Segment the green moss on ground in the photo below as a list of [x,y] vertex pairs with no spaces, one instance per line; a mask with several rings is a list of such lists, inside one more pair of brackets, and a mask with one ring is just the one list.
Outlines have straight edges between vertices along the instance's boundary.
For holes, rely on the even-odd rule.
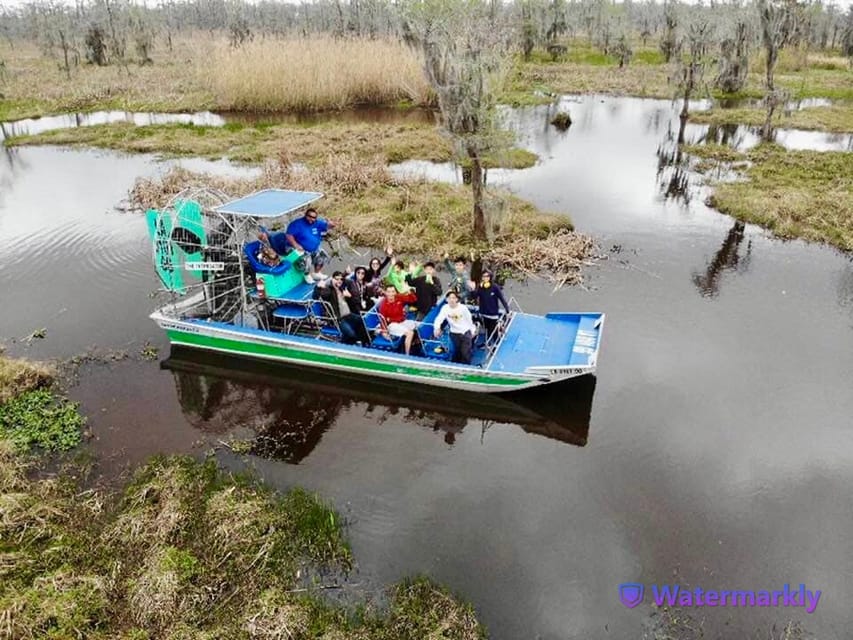
[[788,151],[777,145],[765,144],[742,154],[715,145],[686,147],[686,151],[692,154],[729,163],[744,162],[743,174],[745,181],[715,183],[711,204],[720,211],[742,220],[760,225],[785,238],[798,238],[827,243],[847,251],[853,250],[853,164],[848,153],[840,152]]

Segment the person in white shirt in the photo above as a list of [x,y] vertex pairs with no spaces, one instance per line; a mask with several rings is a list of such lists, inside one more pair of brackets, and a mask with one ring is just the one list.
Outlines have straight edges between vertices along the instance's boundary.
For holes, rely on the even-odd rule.
[[473,341],[478,329],[472,319],[469,309],[464,305],[460,303],[459,294],[451,290],[446,294],[446,303],[440,310],[434,322],[434,338],[438,339],[441,335],[443,322],[448,321],[450,328],[450,335],[454,348],[453,361],[470,365],[472,357]]

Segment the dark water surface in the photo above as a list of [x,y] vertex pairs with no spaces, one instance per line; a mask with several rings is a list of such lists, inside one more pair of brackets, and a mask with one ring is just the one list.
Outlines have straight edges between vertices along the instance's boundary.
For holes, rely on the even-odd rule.
[[[199,451],[224,441],[249,439],[256,454],[247,458],[264,479],[281,488],[298,484],[326,495],[351,523],[348,531],[360,569],[355,579],[372,592],[406,575],[425,572],[471,600],[494,638],[640,638],[652,623],[649,601],[630,611],[617,602],[617,585],[622,582],[671,583],[721,589],[780,589],[784,582],[824,591],[816,612],[808,616],[802,609],[697,609],[689,612],[708,638],[766,637],[771,624],[797,620],[821,638],[849,638],[853,592],[853,493],[853,265],[848,257],[826,247],[777,240],[705,208],[701,181],[670,158],[673,112],[666,101],[590,98],[567,102],[575,122],[565,135],[547,125],[548,107],[513,112],[522,141],[542,158],[533,169],[489,175],[545,209],[570,212],[578,228],[597,236],[608,259],[589,269],[585,287],[553,292],[543,282],[513,283],[507,287],[527,311],[598,310],[608,313],[596,384],[522,401],[419,396],[383,387],[289,375],[179,356],[159,365],[127,361],[88,369],[72,392],[89,415],[104,472],[113,472],[159,451]],[[24,147],[7,155],[0,166],[0,340],[48,327],[46,340],[10,345],[13,352],[47,357],[72,355],[95,345],[134,351],[148,340],[167,351],[163,337],[147,317],[155,282],[142,218],[113,211],[135,177],[165,170],[148,157]],[[245,463],[222,448],[221,461],[237,470]]]

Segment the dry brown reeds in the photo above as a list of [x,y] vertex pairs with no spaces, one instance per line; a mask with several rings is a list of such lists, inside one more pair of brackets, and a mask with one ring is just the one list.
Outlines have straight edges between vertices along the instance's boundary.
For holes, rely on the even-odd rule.
[[401,254],[438,257],[446,253],[467,255],[473,252],[496,268],[506,268],[526,276],[537,275],[561,285],[581,282],[581,267],[592,258],[594,243],[590,237],[574,231],[567,216],[539,212],[533,205],[507,193],[500,193],[503,208],[500,231],[489,244],[475,242],[471,232],[471,194],[467,186],[436,183],[421,179],[404,179],[392,177],[380,158],[367,161],[344,155],[329,156],[315,167],[307,168],[292,165],[286,153],[279,161],[266,164],[260,177],[248,179],[232,179],[174,169],[161,178],[139,180],[130,193],[131,204],[142,208],[162,206],[185,188],[209,186],[236,196],[265,188],[282,188],[324,192],[327,197],[321,205],[321,213],[338,222],[337,230],[355,245],[379,249],[391,245]]
[[581,284],[582,278],[582,267],[591,265],[595,254],[595,243],[591,237],[568,229],[559,229],[549,233],[543,237],[526,237],[516,238],[514,242],[506,243],[493,247],[489,254],[490,260],[513,271],[520,272],[529,277],[544,276],[555,283],[557,288],[567,285]]
[[362,104],[393,104],[404,100],[417,104],[426,104],[429,100],[429,89],[423,73],[421,61],[413,51],[400,42],[388,39],[353,38],[349,39],[317,36],[311,38],[269,39],[257,40],[235,48],[219,43],[210,58],[209,79],[216,95],[216,103],[226,109],[253,111],[316,111],[342,108]]
[[6,358],[0,354],[0,405],[19,394],[48,385],[53,379],[55,373],[52,367],[46,364],[18,359]]

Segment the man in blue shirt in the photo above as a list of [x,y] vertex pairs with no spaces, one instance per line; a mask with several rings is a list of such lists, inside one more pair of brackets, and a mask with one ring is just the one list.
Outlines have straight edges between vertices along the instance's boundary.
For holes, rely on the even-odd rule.
[[[320,247],[324,236],[327,231],[336,225],[333,221],[320,218],[316,209],[310,208],[305,211],[304,216],[291,221],[284,234],[278,233],[266,238],[264,233],[260,236],[262,240],[268,241],[275,250],[281,254],[285,253],[289,246],[302,253],[309,254],[309,262],[307,266],[309,270],[305,277],[306,282],[313,283],[315,279],[310,270],[313,266],[313,272],[319,275],[324,265],[326,256]],[[282,240],[283,234],[286,244]]]

